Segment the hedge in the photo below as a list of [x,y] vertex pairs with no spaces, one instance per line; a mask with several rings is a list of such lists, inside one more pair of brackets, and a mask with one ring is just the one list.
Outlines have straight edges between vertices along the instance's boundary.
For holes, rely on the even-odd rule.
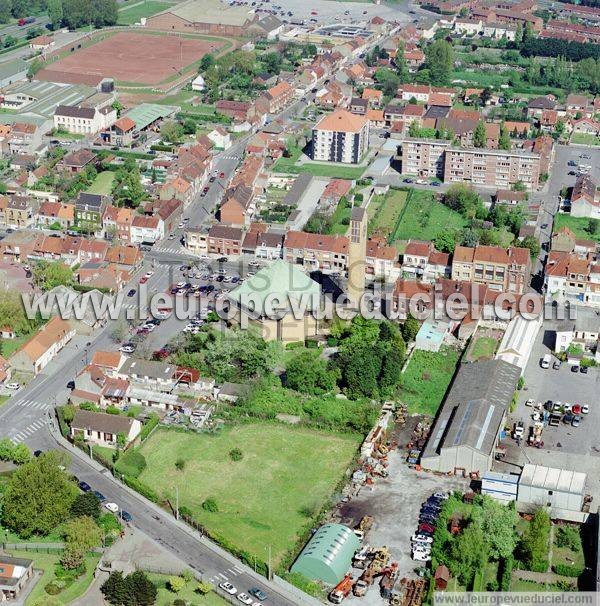
[[513,568],[514,566],[514,556],[509,556],[502,561],[502,570],[500,580],[500,591],[509,591],[510,589]]
[[130,488],[134,490],[154,503],[158,503],[160,499],[157,493],[152,489],[136,478],[124,475],[122,479],[125,484]]
[[154,428],[159,424],[160,418],[154,413],[150,415],[150,416],[146,422],[143,426],[140,433],[140,440],[143,441],[148,437]]
[[567,564],[556,564],[552,566],[552,570],[557,574],[568,577],[572,577],[576,578],[582,575],[584,571],[583,567],[569,565]]

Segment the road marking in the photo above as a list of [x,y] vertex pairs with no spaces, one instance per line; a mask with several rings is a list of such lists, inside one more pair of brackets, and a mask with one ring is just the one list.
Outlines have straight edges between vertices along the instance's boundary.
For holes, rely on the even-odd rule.
[[228,577],[225,575],[221,573],[218,573],[220,577],[221,577],[225,580],[228,580]]
[[240,574],[246,572],[237,565],[234,565],[234,569],[240,573]]

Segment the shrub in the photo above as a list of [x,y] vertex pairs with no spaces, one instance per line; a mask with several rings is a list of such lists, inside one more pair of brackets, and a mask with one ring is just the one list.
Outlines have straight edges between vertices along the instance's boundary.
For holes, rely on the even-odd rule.
[[115,415],[119,415],[121,414],[121,410],[115,406],[107,406],[106,410],[104,411],[108,414]]
[[565,547],[577,552],[582,549],[581,537],[577,528],[570,526],[560,526],[557,530],[555,541],[555,544],[559,547]]
[[143,472],[146,467],[146,460],[139,450],[134,449],[130,449],[120,457],[115,467],[116,471],[119,473],[136,478]]
[[185,581],[182,577],[178,576],[169,576],[168,583],[169,589],[175,593],[178,593],[184,589],[185,585]]
[[511,582],[513,568],[514,566],[514,557],[510,556],[502,561],[502,570],[500,580],[500,584],[499,591],[509,591]]
[[51,582],[46,585],[44,589],[47,594],[54,596],[59,594],[61,590],[59,586],[53,582]]
[[235,462],[240,461],[243,459],[243,455],[242,451],[238,448],[233,449],[229,451],[229,456],[231,460]]
[[195,590],[198,594],[205,595],[209,593],[213,590],[213,586],[210,583],[202,581],[200,582],[199,582]]
[[175,462],[175,466],[178,471],[183,471],[185,467],[185,460],[181,458],[178,458]]
[[149,436],[151,432],[159,423],[160,419],[156,413],[152,413],[146,422],[143,426],[140,435],[140,440],[143,441]]
[[147,498],[154,503],[158,503],[160,499],[157,493],[152,489],[140,481],[136,478],[130,476],[124,475],[123,477],[123,481],[126,485]]
[[552,566],[552,570],[557,574],[568,577],[572,577],[576,578],[582,575],[584,571],[583,567],[566,564],[556,564]]
[[327,338],[327,343],[328,347],[335,347],[339,344],[339,340],[336,338],[331,336]]
[[215,513],[219,511],[218,505],[216,500],[214,498],[210,497],[209,496],[202,504],[202,509],[209,512]]

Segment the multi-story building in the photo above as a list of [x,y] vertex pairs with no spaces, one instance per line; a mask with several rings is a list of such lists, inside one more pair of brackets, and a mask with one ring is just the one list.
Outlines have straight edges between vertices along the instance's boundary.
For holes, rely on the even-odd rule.
[[117,119],[117,113],[115,109],[109,106],[98,109],[94,107],[59,105],[56,109],[54,115],[54,128],[67,131],[71,133],[86,135],[91,134],[95,134],[110,127]]
[[312,144],[313,148],[312,152],[313,160],[356,164],[361,162],[368,149],[369,131],[369,120],[364,116],[353,114],[345,110],[340,109],[322,118],[313,129]]
[[557,302],[563,304],[567,302],[572,304],[600,308],[600,259],[597,253],[577,254],[569,252],[551,251],[548,257],[545,273],[545,289],[547,302]]
[[520,150],[510,151],[479,148],[447,148],[445,152],[443,180],[450,183],[457,182],[497,188],[506,188],[518,182],[523,183],[526,188],[530,190],[536,189],[539,185],[540,167],[540,154],[525,152]]
[[81,192],[78,197],[75,206],[74,220],[76,226],[83,229],[89,233],[94,233],[102,230],[102,218],[107,205],[107,199],[101,195]]
[[571,195],[571,216],[578,217],[595,218],[600,220],[600,198],[597,197],[596,190],[596,185],[589,175],[583,175],[578,178],[573,188]]
[[402,141],[402,173],[410,175],[415,175],[423,177],[433,177],[444,178],[444,160],[446,151],[451,148],[451,142],[446,140],[415,139],[409,138]]
[[208,230],[196,227],[189,227],[184,232],[184,241],[186,249],[192,254],[199,256],[206,256],[208,253]]
[[531,271],[531,262],[529,250],[525,248],[510,247],[506,250],[500,247],[492,246],[478,246],[474,248],[457,246],[452,259],[452,280],[473,282],[487,285],[492,290],[522,294],[528,284]]
[[156,215],[152,216],[136,215],[131,224],[130,235],[131,243],[135,244],[150,243],[154,243],[159,240],[165,235],[164,228],[164,223],[160,216]]
[[39,204],[38,200],[22,196],[14,196],[9,199],[5,212],[5,219],[7,227],[15,229],[29,227],[33,225]]
[[346,271],[348,266],[348,254],[349,242],[347,236],[315,234],[297,231],[290,231],[286,234],[284,258],[287,262],[302,265],[312,270],[333,271]]
[[244,233],[241,228],[222,225],[213,225],[208,232],[207,244],[208,248],[208,254],[219,256],[239,256],[241,253]]

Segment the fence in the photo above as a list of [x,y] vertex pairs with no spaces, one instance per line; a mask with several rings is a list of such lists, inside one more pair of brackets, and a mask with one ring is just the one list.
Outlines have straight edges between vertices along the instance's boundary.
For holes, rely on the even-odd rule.
[[52,554],[58,555],[62,553],[64,549],[64,543],[60,542],[54,543],[12,543],[2,542],[2,551],[21,551]]

